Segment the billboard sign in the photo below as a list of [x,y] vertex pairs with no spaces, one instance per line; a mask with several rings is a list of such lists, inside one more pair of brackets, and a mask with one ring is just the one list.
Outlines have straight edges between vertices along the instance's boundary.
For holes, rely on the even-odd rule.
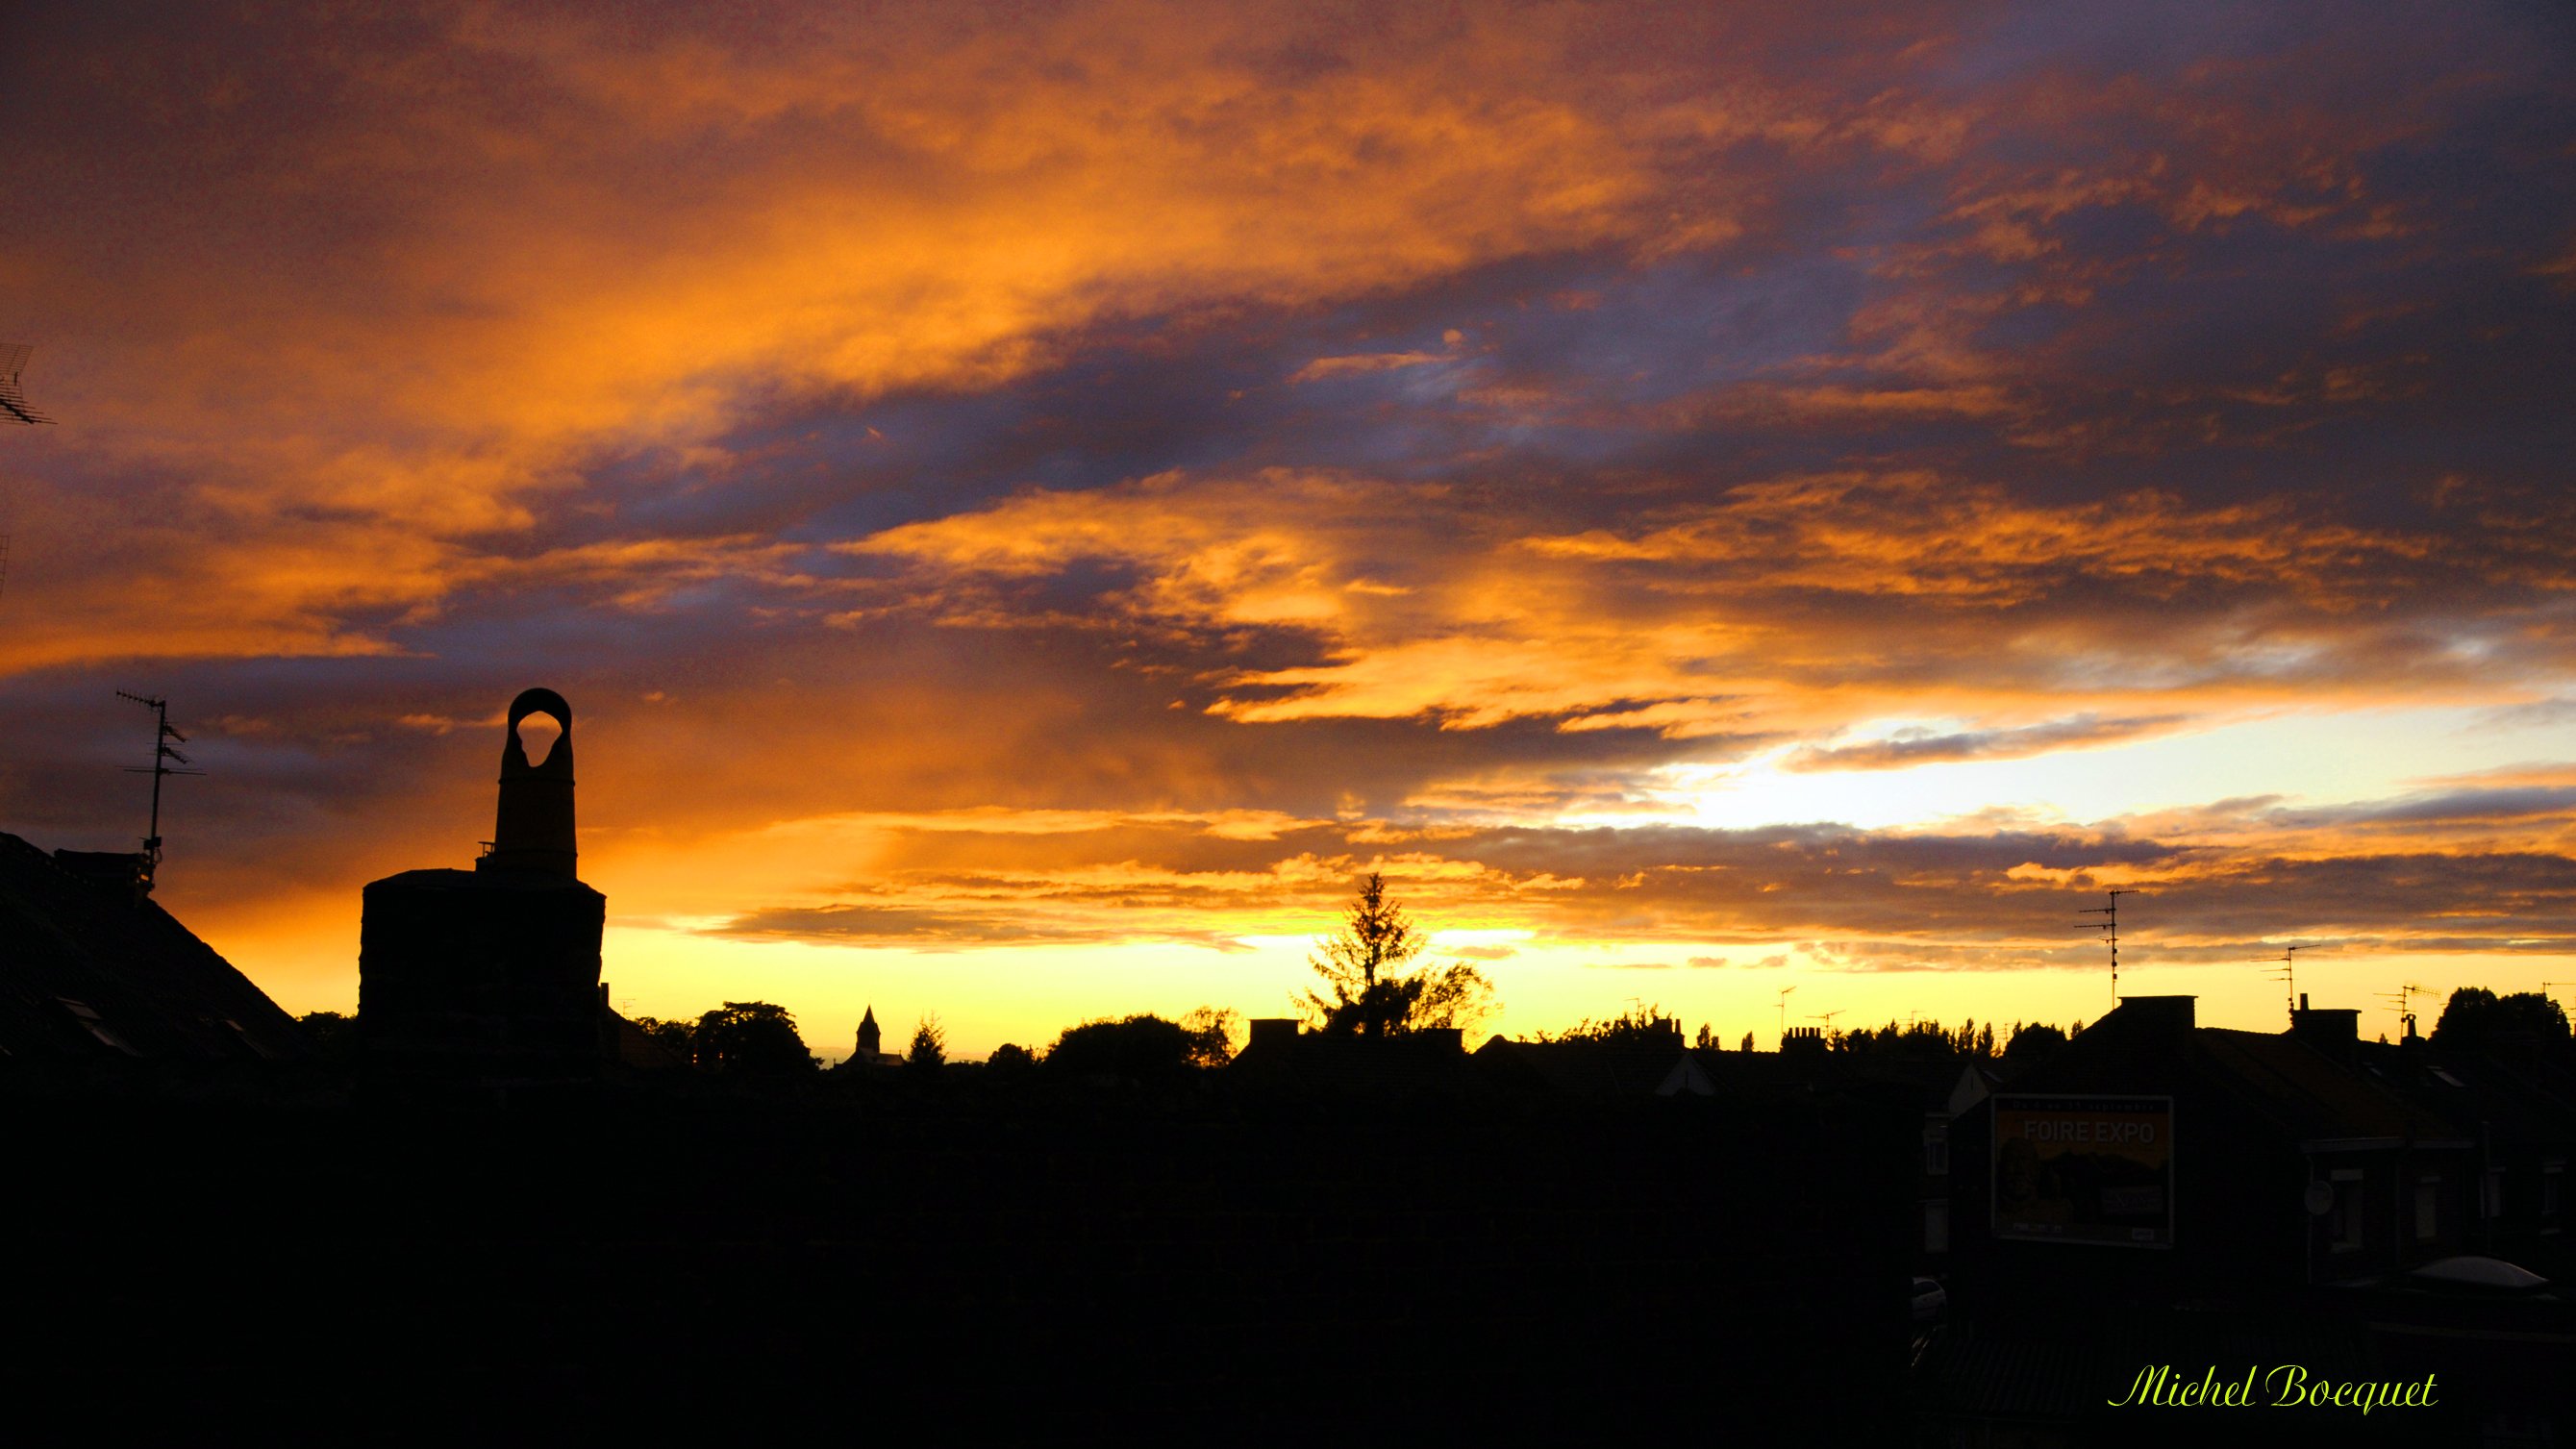
[[1992,1232],[1998,1238],[2169,1248],[2173,1241],[2173,1100],[2166,1096],[2050,1096],[2005,1094],[1994,1097],[1992,1172]]

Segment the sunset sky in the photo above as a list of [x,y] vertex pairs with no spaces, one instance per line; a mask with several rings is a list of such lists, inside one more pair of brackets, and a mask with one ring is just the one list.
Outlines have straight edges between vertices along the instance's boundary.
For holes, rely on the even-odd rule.
[[2576,16],[2552,3],[968,5],[653,6],[96,4],[18,15],[0,92],[13,192],[0,235],[0,340],[33,345],[24,392],[60,424],[0,432],[0,828],[49,847],[127,848],[144,830],[151,717],[113,691],[163,692],[206,777],[170,783],[161,900],[292,1011],[354,1008],[360,886],[405,868],[467,865],[489,833],[505,703],[540,684],[575,708],[583,876],[609,896],[606,978],[630,1015],[775,1000],[835,1057],[870,1003],[893,1039],[935,1011],[962,1056],[1127,1011],[1288,1014],[1312,940],[1373,868],[1451,958],[1479,962],[1518,1034],[1653,1004],[1733,1040],[1788,1024],[2095,1018],[2114,1005],[2103,951],[2076,914],[2123,885],[2123,991],[2198,994],[2203,1023],[2278,1030],[2285,986],[2256,959],[2303,941],[2297,988],[2394,1036],[2393,990],[2576,981]]

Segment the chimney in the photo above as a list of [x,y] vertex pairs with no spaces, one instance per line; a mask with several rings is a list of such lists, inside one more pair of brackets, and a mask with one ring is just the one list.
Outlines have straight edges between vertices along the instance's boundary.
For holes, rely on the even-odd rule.
[[2125,996],[2114,1011],[2095,1023],[2095,1030],[2118,1021],[2126,1028],[2160,1037],[2185,1035],[2196,1027],[2196,997],[2189,995]]
[[1781,1048],[1782,1052],[1799,1051],[1821,1052],[1826,1048],[1821,1029],[1813,1027],[1788,1028],[1782,1039]]
[[152,891],[152,862],[149,853],[129,852],[84,852],[58,849],[52,852],[52,858],[59,868],[88,884],[113,892],[127,895],[138,909],[142,906]]
[[1249,1035],[1245,1048],[1247,1052],[1265,1046],[1285,1046],[1293,1043],[1299,1035],[1300,1022],[1293,1018],[1280,1019],[1253,1019],[1248,1022]]
[[2358,1009],[2309,1009],[2302,993],[2300,1009],[2293,1012],[2289,1034],[2295,1039],[2306,1043],[2331,1059],[2348,1063],[2353,1059],[2358,1037]]

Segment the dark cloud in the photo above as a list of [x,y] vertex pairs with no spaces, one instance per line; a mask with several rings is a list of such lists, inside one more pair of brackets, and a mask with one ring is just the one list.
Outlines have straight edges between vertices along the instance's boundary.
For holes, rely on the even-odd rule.
[[1112,928],[1083,930],[1032,925],[1024,915],[946,913],[909,908],[838,905],[805,909],[775,908],[732,919],[708,934],[764,939],[788,939],[815,942],[894,944],[933,950],[968,947],[1170,940],[1227,952],[1247,949],[1230,938],[1210,931],[1142,935]]
[[1885,740],[1847,746],[1805,747],[1786,758],[1784,768],[1803,771],[1899,769],[1923,763],[1979,759],[2006,759],[2133,738],[2178,725],[2185,717],[2173,715],[2104,719],[2087,713],[2044,724],[2003,729],[1937,734],[1918,730]]

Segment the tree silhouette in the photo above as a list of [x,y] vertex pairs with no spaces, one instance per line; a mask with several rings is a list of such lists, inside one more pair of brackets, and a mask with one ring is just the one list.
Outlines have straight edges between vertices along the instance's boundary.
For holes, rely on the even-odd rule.
[[1238,1016],[1233,1010],[1201,1006],[1184,1016],[1179,1024],[1190,1039],[1190,1059],[1193,1065],[1209,1068],[1224,1067],[1231,1061],[1233,1053],[1231,1038]]
[[1946,1028],[1936,1021],[1920,1020],[1902,1025],[1892,1020],[1879,1029],[1859,1028],[1832,1036],[1832,1049],[1849,1054],[1873,1054],[1918,1060],[1991,1059],[1995,1053],[1995,1033],[1991,1022],[1981,1026],[1971,1018],[1955,1029]]
[[2064,1045],[2068,1039],[2068,1033],[2051,1025],[2040,1023],[2023,1024],[2016,1022],[2001,1054],[2004,1061],[2019,1064],[2034,1061]]
[[683,1065],[691,1063],[695,1055],[695,1024],[684,1020],[667,1020],[646,1016],[632,1018],[632,1023],[647,1038],[669,1051]]
[[[1678,1019],[1662,1016],[1659,1006],[1649,1004],[1636,1006],[1627,1012],[1604,1021],[1585,1019],[1555,1037],[1539,1031],[1532,1039],[1536,1041],[1591,1041],[1625,1045],[1663,1045],[1679,1041]],[[1714,1037],[1703,1027],[1703,1045],[1712,1044]]]
[[777,1005],[763,1002],[726,1002],[718,1009],[702,1014],[692,1035],[693,1058],[700,1069],[722,1076],[749,1082],[789,1082],[811,1077],[819,1065],[804,1044],[791,1014]]
[[1183,1025],[1152,1014],[1134,1014],[1121,1019],[1098,1019],[1066,1029],[1046,1054],[1045,1065],[1050,1072],[1121,1077],[1141,1082],[1174,1080],[1199,1066],[1205,1041]]
[[922,1072],[936,1071],[945,1061],[945,1036],[935,1014],[931,1013],[920,1018],[909,1045],[905,1060],[907,1068]]
[[1386,900],[1383,876],[1373,872],[1363,879],[1340,932],[1321,941],[1310,963],[1330,990],[1330,996],[1309,990],[1300,1004],[1310,1024],[1323,1033],[1377,1038],[1430,1028],[1470,1026],[1493,1009],[1491,984],[1470,964],[1458,962],[1407,973],[1404,969],[1428,944],[1398,906]]
[[354,1017],[331,1011],[314,1011],[296,1019],[320,1055],[327,1060],[346,1062],[356,1059],[359,1048]]
[[2486,988],[2468,987],[2456,989],[2447,1001],[2430,1037],[2435,1045],[2471,1051],[2489,1045],[2499,1036],[2531,1036],[2546,1044],[2563,1045],[2571,1039],[2570,1022],[2562,1006],[2541,992],[2519,992],[2500,996]]

